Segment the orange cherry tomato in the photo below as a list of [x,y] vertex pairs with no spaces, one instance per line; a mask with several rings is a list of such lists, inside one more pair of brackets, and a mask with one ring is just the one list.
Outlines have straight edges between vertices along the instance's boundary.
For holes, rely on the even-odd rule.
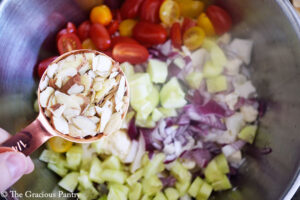
[[133,36],[136,40],[142,44],[150,45],[154,45],[163,43],[166,41],[167,37],[167,32],[165,28],[161,25],[143,21],[141,21],[136,24],[133,30]]
[[189,29],[184,33],[183,38],[184,45],[190,49],[190,50],[194,50],[200,47],[203,43],[205,37],[205,33],[203,29],[199,27],[196,26]]
[[111,42],[110,36],[106,28],[101,24],[92,24],[90,31],[90,37],[94,44],[95,44],[96,48],[103,51],[104,50],[106,50],[110,48]]
[[177,2],[170,0],[165,0],[160,7],[159,14],[161,21],[165,24],[171,26],[175,21],[179,19],[180,15],[180,8]]
[[48,142],[48,143],[51,149],[55,152],[60,153],[64,153],[66,152],[71,148],[73,143],[69,141],[59,137],[55,137],[51,138]]
[[126,36],[131,37],[132,35],[132,31],[135,26],[137,22],[136,20],[132,19],[125,19],[127,20],[123,20],[120,24],[119,27],[119,31],[121,36]]
[[195,18],[199,16],[204,9],[204,3],[200,1],[190,0],[180,0],[182,1],[177,1],[179,5],[180,9],[180,12],[181,16],[186,17]]
[[142,21],[146,21],[154,23],[159,23],[160,21],[159,15],[159,11],[162,1],[160,0],[145,0],[141,6],[140,9],[140,18]]
[[207,36],[213,36],[215,35],[215,31],[212,23],[205,13],[202,13],[198,18],[197,24],[204,30]]
[[58,39],[57,44],[58,50],[60,54],[62,54],[73,50],[80,49],[82,48],[80,40],[74,33],[68,33],[63,35]]
[[148,50],[143,46],[139,44],[124,43],[120,43],[116,45],[115,45],[113,49],[112,55],[115,60],[121,63],[124,62],[129,62],[132,64],[137,64],[145,62],[148,59],[149,55]]
[[105,5],[101,5],[101,6],[94,7],[91,11],[90,15],[90,19],[93,23],[97,23],[101,24],[105,26],[109,24],[111,22],[112,18],[112,14],[109,8]]
[[117,37],[113,37],[111,40],[111,44],[112,48],[117,44],[121,43],[125,43],[138,44],[138,42],[132,38],[123,36],[115,36]]
[[184,34],[186,30],[190,29],[192,27],[196,26],[197,24],[195,21],[190,18],[185,17],[182,25],[182,34]]
[[91,26],[90,20],[89,22],[88,20],[83,22],[79,25],[77,32],[79,37],[81,41],[83,41],[89,37],[89,34]]
[[181,48],[182,42],[181,28],[179,23],[177,22],[173,24],[170,30],[170,36],[173,46],[177,48]]
[[223,9],[223,8],[213,5],[212,5],[207,8],[206,13],[208,17],[211,21],[214,27],[215,32],[219,35],[223,34],[227,32],[231,29],[232,25],[232,19],[228,12]]
[[117,32],[117,31],[119,27],[119,22],[117,20],[113,20],[108,26],[107,29],[110,35],[111,35]]
[[82,43],[82,48],[85,49],[89,49],[96,50],[97,49],[95,45],[90,38],[85,39]]

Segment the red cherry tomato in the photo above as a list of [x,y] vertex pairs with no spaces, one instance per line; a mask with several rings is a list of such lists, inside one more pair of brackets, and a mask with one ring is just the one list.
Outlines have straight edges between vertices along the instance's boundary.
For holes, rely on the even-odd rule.
[[227,32],[231,29],[232,25],[232,19],[228,12],[223,9],[223,8],[213,5],[212,5],[207,8],[206,13],[213,25],[216,33],[219,35],[223,34]]
[[111,41],[110,36],[106,28],[101,24],[92,24],[91,26],[90,33],[90,37],[97,48],[98,49],[103,51],[109,49],[111,44]]
[[148,50],[143,46],[139,44],[122,43],[118,43],[113,49],[113,50],[112,54],[114,59],[119,62],[129,62],[132,64],[137,64],[145,62],[148,59],[149,55]]
[[125,1],[122,6],[121,9],[121,15],[123,19],[132,18],[134,18],[138,16],[138,12],[141,5],[144,0],[125,0]]
[[52,57],[42,60],[37,67],[37,69],[38,77],[41,78],[43,74],[49,65],[51,63],[59,56],[55,56],[53,57]]
[[102,52],[107,55],[107,56],[112,57],[112,49],[108,49],[110,50],[102,51]]
[[81,41],[83,41],[89,37],[89,34],[91,26],[90,20],[89,22],[88,20],[83,22],[79,25],[78,30],[78,35]]
[[66,52],[82,48],[80,40],[74,33],[68,33],[63,35],[58,39],[57,44],[58,50],[60,54],[62,54]]
[[111,43],[112,49],[116,44],[123,43],[137,44],[139,43],[135,40],[129,37],[123,36],[116,36],[118,37],[114,37],[111,39]]
[[182,42],[181,28],[179,23],[177,22],[173,24],[170,30],[170,36],[173,46],[177,48],[181,48]]
[[154,23],[158,23],[160,22],[159,11],[162,1],[160,0],[145,0],[141,6],[140,9],[140,19],[146,21]]
[[122,19],[121,13],[119,9],[115,10],[112,10],[113,19],[117,21],[119,22],[117,23],[121,23]]
[[57,33],[56,37],[56,41],[58,41],[59,38],[63,35],[67,34],[68,32],[66,28],[65,28],[61,30]]
[[133,37],[138,41],[143,44],[152,45],[160,44],[165,42],[167,37],[167,32],[165,28],[161,25],[148,22],[138,22],[135,26],[133,30]]
[[190,28],[195,26],[198,24],[190,18],[185,17],[182,25],[182,35],[184,34],[186,30],[190,29]]
[[67,25],[67,29],[68,33],[72,33],[76,34],[77,32],[76,26],[71,22],[68,22]]
[[119,26],[119,22],[117,20],[113,20],[107,27],[108,32],[111,36],[113,34],[118,30]]

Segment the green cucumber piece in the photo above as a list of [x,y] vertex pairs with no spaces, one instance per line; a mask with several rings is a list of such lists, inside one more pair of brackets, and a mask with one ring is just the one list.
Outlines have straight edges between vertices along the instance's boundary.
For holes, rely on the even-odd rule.
[[202,184],[200,189],[196,198],[198,200],[207,200],[210,196],[211,194],[213,189],[211,185],[210,185],[204,181],[203,184]]
[[185,94],[181,88],[181,87],[177,79],[178,78],[173,77],[173,78],[163,86],[160,92],[160,99],[161,103],[164,108],[179,108],[184,106],[187,102],[185,99]]
[[156,154],[152,160],[145,166],[144,171],[144,176],[146,179],[155,175],[156,174],[157,174],[164,170],[164,163],[163,163],[165,159],[165,155],[162,153],[158,153],[160,154]]
[[126,194],[122,192],[122,191],[117,188],[111,187],[109,190],[109,191],[108,195],[107,200],[127,200],[127,198]]
[[178,181],[175,183],[175,187],[179,193],[180,196],[182,196],[186,194],[189,188],[190,184],[190,178],[189,181]]
[[43,162],[55,164],[62,163],[60,162],[65,159],[63,157],[62,154],[57,153],[47,149],[44,149],[39,158],[39,160],[43,161]]
[[221,154],[217,156],[213,159],[215,160],[218,167],[223,174],[229,173],[229,166],[226,158],[224,154]]
[[228,86],[227,85],[227,80],[225,76],[221,75],[211,78],[207,78],[206,81],[207,88],[208,92],[213,93],[221,92],[227,90]]
[[211,183],[220,179],[224,175],[219,168],[215,160],[214,159],[210,161],[207,166],[204,170],[204,174],[206,179],[209,183]]
[[255,125],[246,125],[248,126],[244,127],[238,135],[238,138],[243,140],[251,144],[253,143],[256,133],[257,129],[257,126]]
[[151,92],[153,88],[153,85],[150,78],[149,74],[145,73],[137,73],[129,77],[128,81],[129,81],[130,92],[131,100],[133,108],[135,109],[135,102],[138,101],[145,99]]
[[163,62],[159,60],[155,59],[149,59],[147,70],[147,73],[150,75],[152,82],[157,83],[163,83],[165,82],[168,75],[168,67],[166,62]]
[[149,117],[147,119],[143,119],[143,118],[142,114],[143,115],[140,111],[139,113],[138,111],[136,120],[135,122],[137,126],[147,128],[154,128],[156,125],[155,121],[153,121],[151,116],[147,116]]
[[135,73],[134,70],[133,65],[129,64],[131,63],[125,62],[121,64],[120,67],[121,69],[124,73],[127,78],[127,79],[132,75]]
[[170,171],[173,176],[179,181],[184,182],[190,182],[191,180],[191,174],[187,169],[183,167],[183,165],[176,160],[176,161],[173,162],[172,166]]
[[216,191],[220,191],[230,189],[232,188],[232,186],[227,176],[223,174],[219,179],[215,181],[211,184],[212,188]]
[[144,166],[148,165],[149,161],[150,162],[149,158],[148,153],[145,153],[142,158],[142,161],[141,162],[143,167],[146,167]]
[[103,195],[97,200],[107,200],[107,195]]
[[109,182],[113,182],[117,183],[122,184],[124,183],[127,177],[127,174],[125,172],[121,171],[108,169],[104,169],[100,175],[100,178],[105,181]]
[[139,200],[142,194],[142,187],[141,183],[136,182],[135,185],[134,183],[130,189],[129,196],[128,195],[129,199],[130,200]]
[[72,172],[68,174],[57,184],[64,189],[69,192],[74,192],[78,184],[78,180],[79,174],[78,172]]
[[172,109],[160,107],[161,108],[157,108],[164,116],[165,117],[173,117],[177,116],[177,114],[176,109]]
[[100,174],[101,174],[103,169],[102,168],[101,161],[96,157],[94,157],[91,164],[89,175],[90,180],[92,180],[92,181],[100,184],[104,182],[104,180],[100,178]]
[[157,122],[158,121],[164,117],[164,114],[156,108],[155,108],[152,113],[151,116],[151,118],[153,122]]
[[208,51],[212,51],[210,50],[215,46],[217,46],[216,39],[214,38],[208,37],[206,38],[205,38],[203,42],[202,47]]
[[200,86],[202,82],[203,77],[203,73],[199,72],[193,72],[189,74],[185,77],[185,79],[187,83],[190,87],[190,88],[194,89],[198,89]]
[[219,75],[223,72],[223,68],[221,67],[215,66],[213,62],[210,60],[209,60],[204,64],[203,71],[203,76],[206,78],[211,78],[215,77]]
[[162,183],[158,177],[157,176],[153,176],[148,178],[143,179],[142,183],[143,193],[150,196],[153,195],[154,195],[159,192],[162,188],[163,187]]
[[151,198],[147,195],[145,193],[141,199],[142,200],[150,200]]
[[219,46],[216,45],[212,47],[210,51],[210,55],[211,59],[215,66],[222,68],[222,72],[223,70],[223,69],[227,62],[227,59],[223,51]]
[[166,188],[165,191],[164,190],[166,196],[168,200],[175,200],[179,199],[179,194],[177,190],[175,188],[169,187],[170,188]]
[[122,167],[119,159],[117,159],[119,158],[115,156],[111,156],[107,158],[102,164],[102,168],[116,170],[121,170]]
[[67,151],[66,155],[67,165],[70,169],[75,170],[77,170],[80,165],[82,158],[82,147],[80,146],[73,146]]
[[143,169],[138,169],[138,170],[129,176],[126,181],[129,186],[132,186],[136,183],[142,178],[143,174]]
[[197,177],[193,182],[190,187],[188,191],[188,194],[193,197],[196,197],[200,189],[202,184],[203,184],[204,181],[199,177]]
[[129,192],[129,188],[127,186],[116,183],[109,183],[109,189],[112,188],[116,189],[120,191],[126,196],[127,196]]
[[163,193],[162,192],[158,192],[153,199],[154,200],[167,200],[167,199]]
[[54,172],[60,176],[63,177],[68,173],[68,169],[65,168],[63,164],[58,164],[48,163],[47,167]]

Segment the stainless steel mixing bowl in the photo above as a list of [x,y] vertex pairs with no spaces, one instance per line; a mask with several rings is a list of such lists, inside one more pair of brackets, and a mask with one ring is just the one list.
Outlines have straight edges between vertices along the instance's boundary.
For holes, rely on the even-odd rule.
[[[290,198],[289,193],[293,193],[299,184],[295,179],[299,177],[300,143],[299,131],[300,127],[300,22],[288,1],[284,0],[220,0],[219,2],[231,12],[235,22],[233,35],[244,38],[252,38],[255,42],[251,71],[253,79],[259,94],[269,105],[267,113],[261,121],[259,132],[255,145],[272,147],[273,151],[270,155],[258,157],[248,156],[246,162],[240,170],[241,174],[235,181],[239,192],[217,194],[215,199],[229,199],[270,200]],[[87,17],[87,10],[98,0],[42,0],[28,0],[24,1],[16,0],[4,0],[0,5],[0,126],[13,133],[29,122],[34,116],[32,105],[35,98],[36,83],[33,78],[34,67],[39,59],[55,54],[55,34],[69,20],[78,23]],[[47,193],[60,191],[56,185],[58,178],[46,168],[44,163],[38,161],[39,151],[32,156],[35,162],[36,170],[32,174],[26,176],[12,187],[21,194],[29,191],[36,193],[42,192]],[[22,199],[33,199],[28,196]]]

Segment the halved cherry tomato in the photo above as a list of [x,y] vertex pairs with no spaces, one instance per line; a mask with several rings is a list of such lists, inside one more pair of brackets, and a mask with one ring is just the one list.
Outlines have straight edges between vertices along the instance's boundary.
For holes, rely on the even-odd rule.
[[188,0],[181,0],[179,1],[177,0],[178,3],[180,8],[180,12],[181,16],[186,17],[195,18],[199,16],[204,9],[204,3],[202,1]]
[[67,25],[67,29],[68,33],[72,33],[76,34],[77,32],[76,26],[71,22],[68,22]]
[[56,41],[58,41],[59,38],[63,35],[67,34],[68,32],[66,28],[65,28],[61,30],[57,33],[56,37]]
[[232,19],[228,12],[223,9],[223,8],[213,5],[212,5],[207,8],[206,13],[213,25],[216,33],[219,35],[223,34],[227,32],[231,29],[232,25]]
[[114,36],[111,40],[111,45],[112,49],[116,44],[122,43],[137,44],[138,44],[138,42],[132,38],[123,36],[116,36],[115,38]]
[[141,6],[140,9],[140,19],[146,21],[154,23],[158,23],[160,22],[159,13],[160,6],[162,2],[161,0],[145,0]]
[[177,22],[173,24],[170,30],[170,36],[173,46],[177,48],[181,48],[182,42],[181,28],[179,23]]
[[205,37],[205,33],[203,29],[199,27],[196,26],[189,29],[184,33],[183,38],[184,45],[190,49],[190,50],[194,50],[200,47],[203,43]]
[[38,78],[39,77],[40,79],[47,68],[48,68],[49,64],[53,62],[58,56],[53,56],[55,57],[52,57],[42,60],[37,67]]
[[149,55],[148,50],[143,46],[139,44],[121,43],[118,44],[114,46],[112,54],[114,59],[119,62],[129,62],[132,64],[137,64],[145,62],[148,59]]
[[167,38],[167,32],[165,28],[161,25],[143,21],[144,22],[138,22],[134,28],[133,31],[133,37],[142,44],[153,45],[160,44],[165,42]]
[[78,35],[81,41],[83,41],[89,37],[90,27],[91,29],[91,24],[89,20],[83,22],[79,25],[78,30]]
[[110,36],[107,30],[103,25],[99,24],[92,24],[90,32],[90,36],[93,42],[97,48],[97,49],[102,50],[106,50],[110,48],[111,42]]
[[90,38],[85,39],[82,43],[82,48],[85,49],[89,49],[96,50],[96,46],[95,45]]
[[182,35],[184,34],[186,30],[190,29],[192,27],[196,26],[197,24],[195,21],[190,18],[185,17],[182,25]]
[[114,34],[118,29],[119,27],[119,22],[117,20],[113,20],[108,26],[107,29],[110,35]]
[[180,8],[177,2],[170,0],[165,0],[160,7],[159,13],[161,21],[165,24],[168,25],[172,25],[175,21],[179,19],[180,15]]
[[135,26],[137,22],[137,20],[131,19],[125,19],[127,20],[123,20],[120,24],[119,27],[120,35],[122,36],[126,36],[131,37],[132,35],[132,31]]
[[198,18],[197,24],[204,30],[207,36],[213,36],[215,35],[215,31],[213,25],[211,21],[207,16],[205,13],[202,13]]
[[100,5],[102,6],[97,6],[92,9],[90,15],[90,19],[93,23],[97,23],[101,24],[105,26],[109,24],[111,22],[112,18],[112,14],[109,8],[105,5]]
[[57,44],[58,50],[60,54],[66,53],[66,52],[82,48],[80,40],[74,33],[68,33],[63,35],[58,39]]
[[123,19],[132,18],[134,18],[138,16],[138,12],[141,5],[143,1],[144,0],[125,0],[125,1],[122,6],[121,9],[121,15]]
[[69,141],[59,137],[54,137],[50,139],[49,142],[48,141],[50,147],[54,152],[61,153],[67,152],[72,146],[72,142]]

